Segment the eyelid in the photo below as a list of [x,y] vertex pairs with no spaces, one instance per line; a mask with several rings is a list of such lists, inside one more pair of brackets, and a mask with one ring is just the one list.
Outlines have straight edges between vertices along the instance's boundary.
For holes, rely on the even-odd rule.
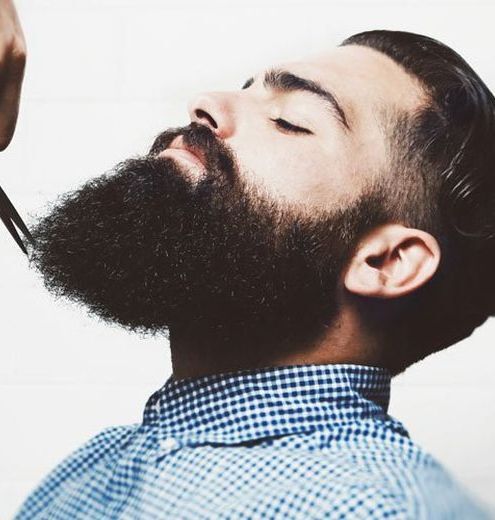
[[292,123],[288,121],[283,118],[270,118],[276,125],[281,127],[285,130],[289,132],[296,133],[305,134],[309,135],[314,133],[308,129]]
[[[297,125],[286,120],[282,118],[270,118],[270,120],[274,122],[277,126],[281,126],[287,131],[293,133],[305,134],[310,135],[314,135],[314,132],[304,127]],[[250,87],[254,82],[254,77],[250,77],[244,84],[240,89],[246,89]]]

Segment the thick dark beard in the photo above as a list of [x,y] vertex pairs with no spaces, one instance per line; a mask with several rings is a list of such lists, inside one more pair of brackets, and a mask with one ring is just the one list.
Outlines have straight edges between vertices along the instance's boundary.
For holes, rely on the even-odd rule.
[[[359,235],[369,226],[373,198],[364,195],[344,210],[325,214],[321,212],[310,218],[270,199],[248,184],[240,173],[230,150],[216,140],[209,128],[192,123],[188,127],[166,131],[157,138],[147,156],[129,159],[117,165],[114,170],[88,182],[78,189],[62,196],[47,215],[41,218],[31,231],[37,245],[30,252],[30,263],[42,276],[46,288],[58,297],[64,296],[87,307],[91,313],[106,321],[119,324],[129,330],[143,334],[167,333],[171,329],[187,333],[188,338],[240,348],[269,348],[280,353],[314,342],[331,323],[337,313],[336,288],[339,275]],[[207,175],[196,184],[191,182],[173,159],[154,156],[180,134],[188,144],[200,146],[207,154]]]

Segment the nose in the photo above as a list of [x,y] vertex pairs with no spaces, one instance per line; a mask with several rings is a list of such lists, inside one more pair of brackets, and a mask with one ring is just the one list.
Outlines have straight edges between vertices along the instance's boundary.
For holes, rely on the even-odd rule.
[[235,130],[235,122],[233,106],[233,101],[226,92],[209,92],[199,94],[189,101],[188,106],[188,110],[191,121],[208,126],[215,134],[219,138],[224,139],[232,136]]

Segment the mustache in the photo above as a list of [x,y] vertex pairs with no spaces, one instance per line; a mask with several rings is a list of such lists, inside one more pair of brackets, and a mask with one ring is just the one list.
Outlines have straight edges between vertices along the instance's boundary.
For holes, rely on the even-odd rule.
[[233,182],[239,179],[239,173],[238,162],[234,151],[224,142],[217,138],[212,130],[206,125],[195,122],[191,122],[188,126],[171,128],[164,131],[157,136],[149,150],[148,155],[153,156],[166,149],[177,136],[181,135],[186,146],[190,146],[198,149],[204,154],[206,161],[206,169],[211,173],[217,172],[227,177],[227,180]]

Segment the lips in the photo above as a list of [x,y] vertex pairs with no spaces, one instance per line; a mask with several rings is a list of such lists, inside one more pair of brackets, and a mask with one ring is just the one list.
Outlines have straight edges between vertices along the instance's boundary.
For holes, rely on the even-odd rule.
[[171,142],[169,146],[157,155],[168,155],[167,150],[177,150],[177,154],[181,154],[181,156],[194,162],[199,163],[199,167],[200,166],[204,168],[206,164],[206,159],[205,155],[202,151],[195,147],[189,146],[184,143],[183,136],[179,135]]

